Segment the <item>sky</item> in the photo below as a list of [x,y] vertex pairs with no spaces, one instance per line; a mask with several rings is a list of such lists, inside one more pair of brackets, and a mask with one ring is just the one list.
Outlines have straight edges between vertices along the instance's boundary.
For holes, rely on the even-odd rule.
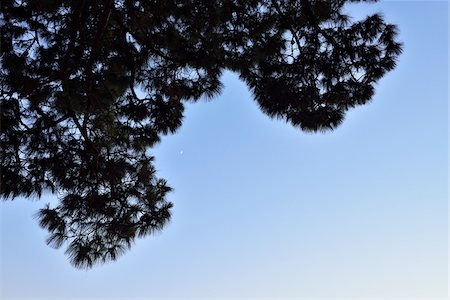
[[49,195],[39,200],[19,199],[0,203],[0,299],[213,299],[268,298],[331,299],[351,297],[388,299],[397,297],[446,298],[448,294],[448,59],[449,34],[448,29],[449,4],[445,1],[382,1],[378,3],[352,5],[351,12],[356,19],[380,10],[389,22],[398,24],[404,49],[396,69],[379,81],[372,103],[351,110],[342,125],[333,132],[313,134],[303,132],[280,120],[272,120],[261,112],[244,83],[233,73],[225,72],[222,79],[224,86],[221,95],[187,106],[183,126],[176,134],[165,137],[153,151],[159,176],[165,178],[174,189],[167,199],[175,204],[171,221],[162,232],[137,241],[131,249],[117,261],[86,271],[74,269],[69,263],[62,249],[56,250],[45,245],[46,232],[40,228],[33,214],[46,203],[55,200]]

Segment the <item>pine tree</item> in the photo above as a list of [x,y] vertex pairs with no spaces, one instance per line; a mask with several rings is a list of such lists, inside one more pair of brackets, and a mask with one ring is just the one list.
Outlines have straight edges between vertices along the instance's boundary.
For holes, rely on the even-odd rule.
[[131,246],[135,237],[143,237],[163,228],[169,219],[171,204],[164,199],[171,189],[164,180],[156,176],[149,149],[159,142],[162,135],[175,132],[182,123],[184,103],[197,101],[203,96],[214,96],[221,90],[220,75],[226,69],[237,72],[250,88],[262,111],[272,117],[280,118],[305,131],[332,130],[341,123],[347,110],[370,101],[374,93],[374,84],[387,72],[394,68],[401,49],[395,25],[387,24],[378,13],[355,23],[343,12],[348,0],[221,0],[167,0],[161,1],[105,0],[101,1],[3,0],[1,6],[1,194],[4,199],[35,196],[40,197],[44,190],[60,195],[57,207],[48,206],[38,212],[40,225],[49,231],[48,244],[55,247],[67,246],[66,252],[75,267],[88,268],[98,263],[114,260]]

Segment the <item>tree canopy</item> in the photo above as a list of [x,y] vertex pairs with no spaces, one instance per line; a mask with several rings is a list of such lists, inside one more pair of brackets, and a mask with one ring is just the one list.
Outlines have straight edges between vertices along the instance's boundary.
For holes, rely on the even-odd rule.
[[233,70],[248,85],[261,110],[269,116],[282,119],[303,130],[315,132],[334,129],[341,123],[347,110],[370,101],[374,93],[374,84],[388,71],[392,70],[401,51],[396,26],[385,22],[380,14],[371,15],[360,21],[353,21],[344,12],[344,5],[356,0],[220,0],[148,0],[59,1],[51,0],[3,0],[1,4],[1,151],[1,196],[5,199],[34,196],[40,197],[45,190],[58,195],[59,202],[56,207],[47,206],[38,212],[39,224],[49,231],[48,244],[57,247],[67,245],[66,253],[74,267],[88,268],[98,263],[114,260],[131,246],[136,237],[143,237],[163,228],[169,219],[172,204],[165,199],[171,189],[164,180],[156,176],[150,151],[163,135],[175,132],[182,123],[184,105],[205,96],[212,97],[221,90],[220,75],[225,70]]

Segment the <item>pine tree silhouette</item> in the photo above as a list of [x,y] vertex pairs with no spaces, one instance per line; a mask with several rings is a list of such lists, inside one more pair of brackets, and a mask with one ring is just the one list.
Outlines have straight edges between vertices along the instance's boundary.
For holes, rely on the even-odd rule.
[[170,217],[171,204],[164,199],[170,189],[165,180],[158,178],[147,150],[159,142],[161,135],[175,132],[182,123],[184,103],[215,95],[221,90],[220,75],[226,69],[237,72],[250,88],[262,111],[272,117],[281,118],[305,131],[331,130],[342,122],[347,109],[369,102],[374,93],[374,85],[387,71],[392,70],[401,51],[401,44],[396,40],[397,28],[376,14],[354,23],[342,12],[347,0],[322,1],[318,0],[222,0],[172,0],[156,1],[106,0],[102,1],[4,0],[1,4],[1,193],[6,200],[21,196],[41,195],[44,190],[59,194],[59,205],[42,209],[38,214],[40,225],[50,232],[47,242],[55,248],[67,244],[66,252],[75,267],[84,268],[115,259],[132,245],[133,240],[163,228]]

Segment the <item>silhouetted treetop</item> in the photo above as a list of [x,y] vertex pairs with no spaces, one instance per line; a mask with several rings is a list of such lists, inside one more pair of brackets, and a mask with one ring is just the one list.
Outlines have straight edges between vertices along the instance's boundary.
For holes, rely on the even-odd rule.
[[385,22],[378,13],[355,23],[344,12],[344,4],[358,1],[280,0],[194,0],[134,1],[130,0],[78,1],[30,0],[3,0],[1,6],[1,193],[5,199],[23,196],[41,195],[44,189],[58,194],[59,206],[42,208],[38,215],[41,225],[50,232],[47,243],[58,248],[67,242],[67,253],[73,266],[87,268],[97,263],[112,260],[129,248],[135,238],[161,229],[169,219],[171,204],[164,199],[170,190],[164,180],[156,177],[149,149],[157,143],[162,135],[175,132],[182,123],[184,104],[188,101],[196,101],[204,96],[212,97],[220,91],[220,75],[227,69],[238,73],[250,88],[262,111],[272,117],[280,118],[306,131],[332,130],[341,123],[348,109],[368,102],[374,94],[374,85],[387,71],[392,70],[401,51],[401,45],[396,39],[396,26]]

